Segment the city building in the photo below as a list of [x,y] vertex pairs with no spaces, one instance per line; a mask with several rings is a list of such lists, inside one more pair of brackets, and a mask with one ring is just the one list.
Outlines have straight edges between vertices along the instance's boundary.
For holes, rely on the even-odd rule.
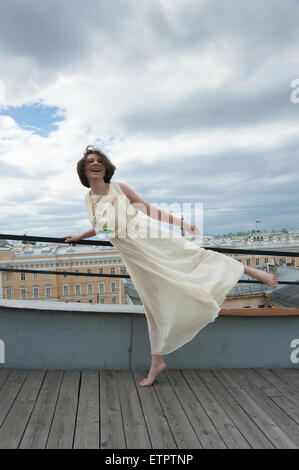
[[120,255],[113,246],[102,246],[76,245],[75,247],[64,244],[32,245],[12,245],[1,239],[0,250],[0,267],[4,268],[42,270],[61,272],[66,271],[109,275],[109,277],[93,277],[63,274],[64,275],[34,273],[8,272],[0,272],[0,298],[11,299],[36,300],[34,299],[53,301],[111,304],[115,303],[120,304],[126,304],[123,278],[112,278],[115,274],[127,274]]

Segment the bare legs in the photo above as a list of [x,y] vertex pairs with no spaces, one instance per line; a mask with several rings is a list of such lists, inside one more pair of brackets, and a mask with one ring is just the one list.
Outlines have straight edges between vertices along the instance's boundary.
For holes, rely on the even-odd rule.
[[166,365],[164,361],[163,360],[163,356],[157,355],[152,355],[152,362],[150,370],[147,377],[140,382],[139,383],[140,386],[151,386],[154,381],[156,376],[160,373],[166,369]]
[[255,278],[261,282],[275,288],[278,286],[277,276],[274,274],[269,273],[253,268],[246,266],[244,266],[244,272],[249,275]]

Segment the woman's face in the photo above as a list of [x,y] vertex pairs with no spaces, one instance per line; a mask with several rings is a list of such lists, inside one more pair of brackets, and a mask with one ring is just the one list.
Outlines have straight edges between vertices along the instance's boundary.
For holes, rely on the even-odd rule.
[[105,167],[101,162],[101,157],[97,154],[90,154],[86,157],[85,168],[85,173],[88,180],[91,178],[94,180],[95,179],[103,179],[105,174]]

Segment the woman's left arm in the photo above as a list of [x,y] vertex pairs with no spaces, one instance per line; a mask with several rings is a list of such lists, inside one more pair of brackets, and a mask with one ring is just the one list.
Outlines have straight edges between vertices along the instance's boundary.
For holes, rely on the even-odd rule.
[[[123,183],[119,183],[123,192],[127,197],[130,201],[130,202],[136,209],[141,211],[151,218],[174,225],[181,227],[181,220],[178,218],[152,205],[144,200],[135,192],[127,185]],[[189,224],[187,221],[183,221],[183,228],[189,232],[194,235],[199,235],[200,233],[199,229],[194,225]]]

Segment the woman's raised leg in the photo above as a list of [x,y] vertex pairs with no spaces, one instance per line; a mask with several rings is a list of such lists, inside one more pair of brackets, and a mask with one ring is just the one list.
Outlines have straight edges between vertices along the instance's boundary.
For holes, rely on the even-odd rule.
[[244,266],[244,272],[249,275],[255,278],[261,282],[275,288],[278,286],[278,282],[277,277],[275,274],[273,274],[247,266]]

